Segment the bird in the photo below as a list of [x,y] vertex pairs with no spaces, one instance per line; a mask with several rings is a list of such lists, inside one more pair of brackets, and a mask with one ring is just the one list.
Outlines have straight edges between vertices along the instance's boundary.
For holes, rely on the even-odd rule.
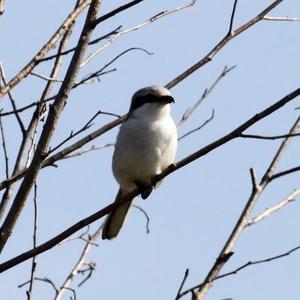
[[[137,188],[140,190],[142,199],[146,199],[152,191],[152,181],[155,176],[159,174],[170,165],[174,163],[177,147],[177,128],[173,119],[170,114],[171,104],[175,102],[170,92],[167,88],[156,85],[145,87],[139,90],[132,96],[131,103],[127,117],[121,126],[116,140],[114,153],[112,160],[112,170],[115,178],[119,185],[119,190],[114,201],[118,201],[121,197]],[[131,199],[113,210],[105,219],[102,231],[102,239],[112,239],[116,237],[121,229],[125,220],[133,200]]]

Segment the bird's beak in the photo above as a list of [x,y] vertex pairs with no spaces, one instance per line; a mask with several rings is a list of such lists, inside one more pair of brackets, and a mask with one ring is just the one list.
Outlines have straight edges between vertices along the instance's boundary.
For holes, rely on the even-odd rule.
[[175,101],[173,97],[171,96],[163,96],[163,101],[166,103],[175,103]]

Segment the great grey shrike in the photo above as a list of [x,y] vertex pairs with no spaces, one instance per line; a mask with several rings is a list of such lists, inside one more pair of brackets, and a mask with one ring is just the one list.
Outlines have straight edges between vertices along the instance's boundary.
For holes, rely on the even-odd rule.
[[[151,179],[156,175],[160,173],[174,162],[177,146],[177,131],[176,126],[170,114],[171,105],[174,101],[169,90],[163,87],[157,86],[150,86],[138,90],[133,96],[127,118],[121,126],[118,134],[112,161],[112,168],[114,176],[119,184],[119,190],[116,197],[116,201],[122,196],[137,188],[140,189],[142,198],[146,199],[151,192]],[[111,239],[117,236],[123,224],[133,199],[119,207],[106,218],[102,233],[102,239]]]

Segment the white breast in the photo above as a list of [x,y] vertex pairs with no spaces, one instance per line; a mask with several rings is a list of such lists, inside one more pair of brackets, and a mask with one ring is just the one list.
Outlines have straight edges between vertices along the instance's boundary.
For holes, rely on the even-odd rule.
[[145,104],[139,109],[127,120],[122,125],[118,135],[114,153],[112,166],[114,175],[122,190],[130,190],[136,188],[135,181],[144,182],[149,184],[152,177],[160,173],[174,161],[177,145],[177,133],[176,126],[169,113],[170,109],[169,104],[158,109],[156,104]]

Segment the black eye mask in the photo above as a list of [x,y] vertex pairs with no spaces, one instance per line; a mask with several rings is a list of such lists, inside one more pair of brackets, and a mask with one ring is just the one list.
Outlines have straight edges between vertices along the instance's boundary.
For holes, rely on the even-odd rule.
[[174,101],[173,97],[169,95],[161,96],[157,96],[150,94],[146,94],[148,95],[133,98],[132,101],[130,108],[129,113],[142,106],[143,104],[148,103],[152,103],[165,104],[174,102]]

